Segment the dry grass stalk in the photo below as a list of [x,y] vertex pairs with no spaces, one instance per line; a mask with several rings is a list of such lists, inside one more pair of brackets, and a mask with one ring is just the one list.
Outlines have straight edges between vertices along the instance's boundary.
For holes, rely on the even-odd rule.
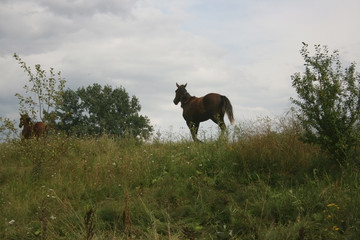
[[130,236],[132,232],[132,224],[130,212],[130,200],[128,190],[126,190],[125,195],[125,206],[123,212],[123,221],[124,231],[126,235]]
[[48,222],[47,215],[47,211],[45,205],[43,208],[42,206],[40,218],[41,224],[41,240],[46,240],[47,226]]
[[93,237],[95,233],[94,228],[95,230],[94,216],[95,218],[95,210],[92,208],[90,208],[86,213],[84,217],[85,232],[86,236],[85,239],[87,240],[91,240]]

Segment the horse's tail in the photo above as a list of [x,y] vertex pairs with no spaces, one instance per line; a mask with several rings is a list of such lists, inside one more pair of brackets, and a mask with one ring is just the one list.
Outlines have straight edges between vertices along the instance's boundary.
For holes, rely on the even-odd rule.
[[228,117],[231,124],[233,124],[234,120],[233,113],[233,109],[230,101],[226,96],[222,96],[222,112],[225,114],[226,113]]

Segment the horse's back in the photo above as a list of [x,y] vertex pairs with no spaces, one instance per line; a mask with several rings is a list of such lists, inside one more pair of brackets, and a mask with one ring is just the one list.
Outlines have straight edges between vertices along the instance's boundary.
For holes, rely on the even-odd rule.
[[33,124],[33,129],[36,130],[41,130],[45,129],[45,123],[41,122],[37,122]]
[[36,137],[38,137],[42,136],[45,131],[46,131],[47,127],[45,123],[43,122],[38,122],[34,123],[33,127],[33,131]]
[[190,102],[184,109],[183,115],[185,119],[185,120],[189,121],[200,122],[205,121],[209,119],[214,115],[218,114],[219,108],[221,101],[221,95],[214,93],[210,93],[200,98],[194,97],[192,98]]
[[203,97],[203,103],[205,107],[205,108],[209,109],[213,108],[217,108],[221,102],[221,95],[216,93],[209,93]]

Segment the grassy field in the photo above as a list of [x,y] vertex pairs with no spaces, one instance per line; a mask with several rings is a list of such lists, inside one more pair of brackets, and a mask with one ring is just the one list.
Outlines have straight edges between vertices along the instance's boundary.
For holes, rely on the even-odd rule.
[[300,142],[292,127],[282,126],[277,132],[271,131],[266,127],[238,127],[231,140],[209,140],[202,145],[185,140],[175,141],[158,139],[148,143],[133,139],[116,139],[108,137],[81,139],[62,136],[52,136],[40,141],[33,140],[0,144],[0,239],[170,239],[229,239],[229,235],[236,239],[360,239],[360,178],[358,166],[354,164],[340,168],[316,147]]

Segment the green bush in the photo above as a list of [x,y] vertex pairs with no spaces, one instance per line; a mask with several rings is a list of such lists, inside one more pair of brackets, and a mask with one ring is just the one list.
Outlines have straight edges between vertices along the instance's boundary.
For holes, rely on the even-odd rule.
[[355,63],[351,63],[349,67],[343,71],[338,51],[334,51],[330,56],[327,47],[321,48],[319,44],[315,46],[315,55],[311,57],[308,49],[308,45],[304,44],[301,53],[305,61],[305,71],[303,75],[296,73],[292,76],[292,84],[298,95],[299,99],[292,99],[297,111],[297,117],[302,124],[304,130],[303,139],[306,142],[318,144],[325,150],[329,152],[336,161],[342,164],[350,160],[354,160],[354,148],[358,145],[360,137],[359,125],[360,115],[360,74],[356,72]]

